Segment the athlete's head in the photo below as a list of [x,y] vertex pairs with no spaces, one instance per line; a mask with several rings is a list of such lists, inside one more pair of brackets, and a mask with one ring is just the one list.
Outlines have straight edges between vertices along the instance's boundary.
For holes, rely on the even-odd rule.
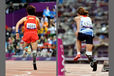
[[88,11],[86,11],[83,7],[79,7],[77,10],[77,14],[79,15],[83,15],[88,16]]
[[28,5],[26,9],[29,16],[30,15],[35,15],[36,11],[36,8],[34,6],[30,5]]

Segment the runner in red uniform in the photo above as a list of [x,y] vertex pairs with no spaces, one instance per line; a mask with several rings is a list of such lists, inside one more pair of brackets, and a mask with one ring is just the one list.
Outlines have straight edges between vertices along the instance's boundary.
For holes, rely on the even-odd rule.
[[27,5],[26,11],[27,9],[27,14],[29,14],[25,17],[24,17],[17,22],[16,27],[16,39],[19,39],[19,34],[18,30],[20,25],[23,23],[24,23],[24,37],[23,35],[24,47],[25,47],[30,44],[31,44],[33,53],[33,57],[35,55],[36,57],[37,53],[36,55],[37,51],[37,47],[38,33],[37,31],[40,30],[39,21],[39,20],[35,15],[36,10],[34,6],[30,5],[28,7]]
[[24,29],[25,27],[24,32],[23,41],[29,44],[31,41],[32,43],[38,40],[38,32],[37,34],[38,21],[36,18],[36,16],[28,16],[27,15],[26,20],[24,23]]

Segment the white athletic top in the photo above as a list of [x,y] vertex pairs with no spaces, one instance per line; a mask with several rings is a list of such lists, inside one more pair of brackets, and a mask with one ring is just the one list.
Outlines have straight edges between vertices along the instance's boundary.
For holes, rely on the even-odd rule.
[[92,27],[93,29],[92,21],[90,17],[85,17],[81,16],[80,25],[80,32],[85,34],[93,36],[93,30]]

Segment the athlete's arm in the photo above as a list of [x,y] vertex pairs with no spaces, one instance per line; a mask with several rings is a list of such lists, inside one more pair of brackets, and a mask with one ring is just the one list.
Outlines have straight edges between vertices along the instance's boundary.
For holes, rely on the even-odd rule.
[[26,20],[26,17],[24,17],[18,21],[16,25],[16,32],[18,32],[18,29],[21,24]]
[[74,19],[76,23],[77,28],[76,32],[76,36],[78,36],[78,32],[80,31],[80,17],[78,16],[79,17],[75,17]]
[[36,17],[36,18],[38,22],[38,30],[40,30],[40,26],[39,22],[40,24],[39,18]]
[[16,25],[16,39],[20,38],[19,37],[19,33],[18,32],[19,27],[26,19],[26,17],[24,17],[18,21]]

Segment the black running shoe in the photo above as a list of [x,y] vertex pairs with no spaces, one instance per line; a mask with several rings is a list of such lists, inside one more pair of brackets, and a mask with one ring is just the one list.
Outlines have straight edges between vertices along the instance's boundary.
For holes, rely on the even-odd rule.
[[90,65],[93,69],[93,71],[97,71],[97,61],[94,59],[91,63],[90,61]]
[[97,71],[97,60],[92,57],[93,56],[87,55],[86,55],[90,63],[90,65],[93,69],[93,71]]

